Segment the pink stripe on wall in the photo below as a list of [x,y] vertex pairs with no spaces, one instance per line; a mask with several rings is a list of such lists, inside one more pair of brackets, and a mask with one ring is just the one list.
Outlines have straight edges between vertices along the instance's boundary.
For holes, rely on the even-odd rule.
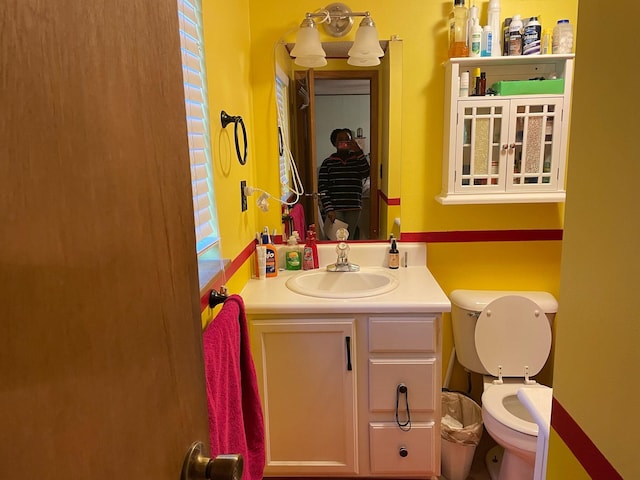
[[622,480],[623,478],[615,469],[555,397],[552,400],[552,406],[551,425],[587,472],[593,479]]
[[387,205],[392,206],[397,206],[401,205],[400,198],[391,198],[387,197],[385,193],[380,190],[378,190],[378,194],[379,196]]

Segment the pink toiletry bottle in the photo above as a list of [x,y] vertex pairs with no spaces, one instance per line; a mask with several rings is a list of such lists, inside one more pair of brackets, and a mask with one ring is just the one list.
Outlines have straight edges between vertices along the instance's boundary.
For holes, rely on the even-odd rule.
[[303,270],[309,270],[319,268],[318,254],[316,242],[316,238],[315,225],[311,224],[307,233],[307,241],[304,248],[303,253]]

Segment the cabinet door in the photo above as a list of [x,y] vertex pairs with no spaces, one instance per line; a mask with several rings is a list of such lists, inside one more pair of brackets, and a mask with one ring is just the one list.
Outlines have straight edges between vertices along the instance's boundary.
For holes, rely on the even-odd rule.
[[355,319],[309,319],[294,320],[251,320],[251,342],[265,416],[267,451],[265,475],[303,475],[350,474],[357,473],[356,406]]
[[558,189],[559,165],[565,163],[560,161],[561,129],[563,100],[559,98],[546,98],[530,99],[521,100],[513,99],[510,106],[510,129],[508,141],[508,156],[506,182],[506,191],[511,192],[544,191],[554,191]]
[[456,134],[456,156],[455,193],[461,193],[504,192],[507,154],[502,148],[508,136],[509,101],[492,98],[484,100],[476,99],[458,102]]

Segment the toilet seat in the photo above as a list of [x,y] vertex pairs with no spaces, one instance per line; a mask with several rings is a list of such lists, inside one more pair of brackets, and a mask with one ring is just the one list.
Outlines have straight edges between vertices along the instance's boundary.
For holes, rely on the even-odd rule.
[[[535,422],[522,419],[517,416],[506,408],[503,401],[506,397],[515,396],[518,403],[517,392],[522,388],[549,388],[541,386],[526,386],[521,383],[511,384],[493,385],[482,393],[482,406],[488,414],[503,425],[524,434],[534,436],[538,436],[538,426]],[[523,410],[526,411],[524,404],[521,404]]]
[[543,367],[549,355],[551,347],[551,330],[549,322],[544,312],[536,303],[529,299],[518,295],[509,295],[497,299],[489,303],[481,313],[476,324],[475,333],[475,343],[478,357],[489,374],[496,377],[526,377],[536,375]]

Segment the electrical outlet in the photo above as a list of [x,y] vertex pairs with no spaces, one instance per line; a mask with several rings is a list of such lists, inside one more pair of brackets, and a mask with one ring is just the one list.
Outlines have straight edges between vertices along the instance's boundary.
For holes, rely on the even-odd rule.
[[243,212],[247,210],[248,209],[247,198],[245,192],[246,183],[248,183],[244,180],[243,179],[240,183],[241,193],[241,211]]

